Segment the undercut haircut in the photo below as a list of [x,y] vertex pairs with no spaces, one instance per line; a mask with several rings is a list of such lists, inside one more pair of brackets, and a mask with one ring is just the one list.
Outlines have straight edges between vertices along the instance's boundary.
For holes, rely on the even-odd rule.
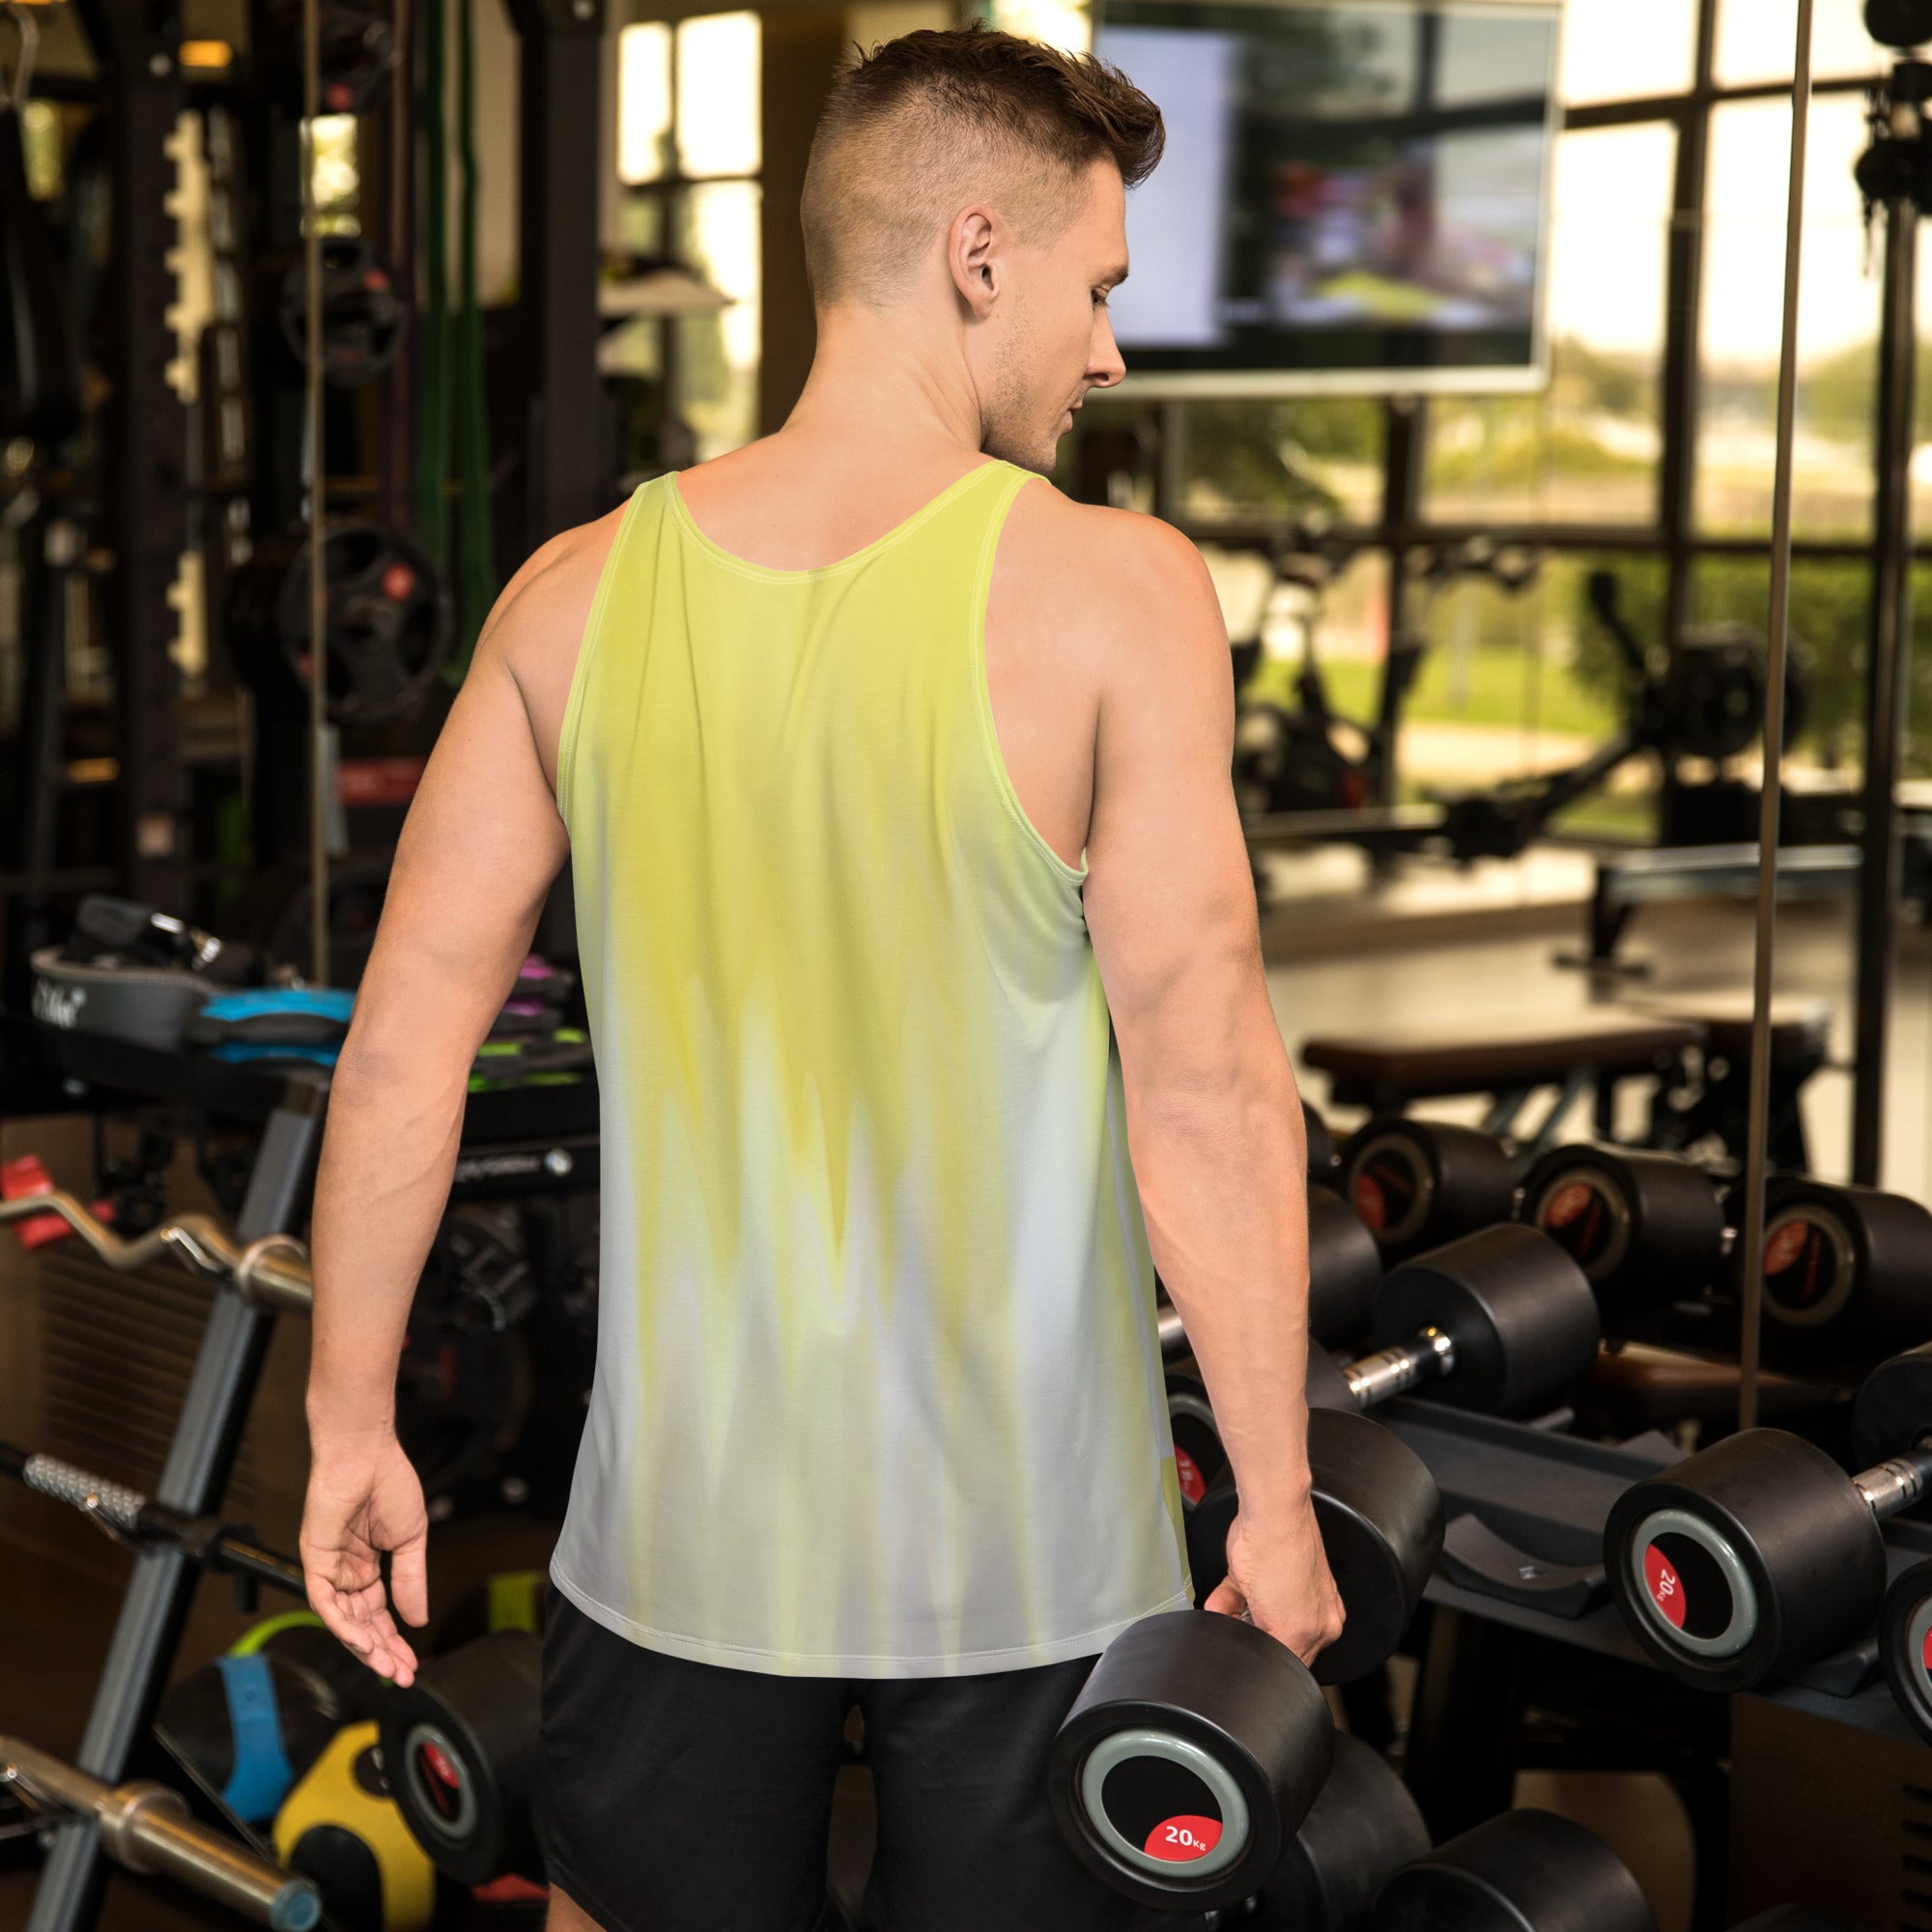
[[900,298],[958,207],[980,198],[1008,218],[1030,243],[1048,239],[1076,214],[1079,181],[1099,158],[1111,159],[1128,188],[1147,179],[1160,159],[1165,134],[1159,108],[1118,70],[1091,56],[1071,54],[977,24],[957,31],[919,30],[874,47],[835,81],[814,135],[800,203],[807,267],[816,306],[850,300],[884,309]]

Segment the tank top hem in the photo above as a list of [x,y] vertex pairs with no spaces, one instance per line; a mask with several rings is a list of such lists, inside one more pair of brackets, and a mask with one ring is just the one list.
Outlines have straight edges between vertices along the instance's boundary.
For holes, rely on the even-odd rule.
[[732,1645],[657,1629],[628,1617],[582,1589],[554,1560],[549,1573],[554,1585],[586,1617],[642,1648],[690,1662],[769,1675],[889,1679],[976,1675],[1056,1664],[1099,1655],[1112,1640],[1144,1617],[1192,1607],[1191,1582],[1178,1595],[1088,1632],[1031,1645],[906,1656],[795,1653]]

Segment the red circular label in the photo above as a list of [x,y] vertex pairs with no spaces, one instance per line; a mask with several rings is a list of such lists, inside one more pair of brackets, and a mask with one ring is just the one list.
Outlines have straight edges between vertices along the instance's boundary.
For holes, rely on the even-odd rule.
[[1674,1628],[1682,1629],[1686,1621],[1688,1607],[1684,1588],[1676,1571],[1655,1543],[1645,1550],[1644,1567],[1646,1581],[1654,1605]]
[[1546,1228],[1566,1227],[1585,1213],[1594,1198],[1595,1190],[1586,1182],[1577,1181],[1565,1186],[1553,1195],[1544,1209],[1543,1223]]
[[1148,1856],[1164,1861],[1186,1862],[1207,1856],[1218,1843],[1223,1828],[1219,1821],[1197,1815],[1181,1814],[1168,1819],[1155,1826],[1143,1847]]
[[1198,1504],[1204,1496],[1207,1485],[1196,1461],[1184,1450],[1176,1446],[1175,1455],[1179,1489],[1184,1499],[1190,1504]]
[[1802,1218],[1788,1223],[1774,1234],[1766,1244],[1764,1263],[1766,1273],[1780,1273],[1792,1267],[1798,1261],[1810,1232],[1810,1224]]
[[328,84],[323,93],[327,107],[334,112],[346,112],[353,102],[354,93],[346,83],[338,81]]
[[456,1819],[461,1809],[461,1796],[464,1779],[461,1769],[439,1745],[427,1738],[418,1745],[417,1759],[427,1795],[439,1814],[446,1821]]
[[392,601],[400,602],[408,600],[414,592],[415,581],[412,571],[405,563],[395,562],[385,568],[381,579],[381,586],[384,595]]
[[1386,1227],[1387,1217],[1386,1196],[1379,1182],[1367,1172],[1356,1177],[1353,1189],[1354,1205],[1359,1217],[1373,1234],[1380,1232]]
[[388,275],[382,269],[372,268],[365,271],[362,280],[363,289],[372,292],[384,292],[390,287]]
[[1921,1663],[1927,1674],[1932,1674],[1932,1629],[1928,1629],[1921,1650]]

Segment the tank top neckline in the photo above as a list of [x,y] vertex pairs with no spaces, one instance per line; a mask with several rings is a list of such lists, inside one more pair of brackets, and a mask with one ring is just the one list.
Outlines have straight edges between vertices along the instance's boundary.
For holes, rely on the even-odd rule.
[[830,563],[799,569],[771,567],[741,556],[716,542],[698,526],[687,504],[675,470],[664,477],[674,520],[683,534],[714,561],[743,576],[777,582],[805,582],[860,567],[907,537],[990,471],[1026,474],[1002,459],[989,458],[969,469],[908,517],[857,551]]

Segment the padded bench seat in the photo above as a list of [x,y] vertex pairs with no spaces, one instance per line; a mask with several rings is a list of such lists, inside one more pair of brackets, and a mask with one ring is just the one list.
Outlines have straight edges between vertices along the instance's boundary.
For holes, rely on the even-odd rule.
[[1372,1036],[1323,1036],[1307,1040],[1300,1051],[1305,1064],[1330,1076],[1330,1098],[1337,1104],[1397,1112],[1415,1099],[1504,1093],[1568,1083],[1581,1071],[1605,1079],[1661,1071],[1686,1051],[1704,1044],[1707,1030],[1697,1021],[1672,1016],[1604,1013],[1527,1021],[1490,1033],[1472,1028],[1389,1027]]

